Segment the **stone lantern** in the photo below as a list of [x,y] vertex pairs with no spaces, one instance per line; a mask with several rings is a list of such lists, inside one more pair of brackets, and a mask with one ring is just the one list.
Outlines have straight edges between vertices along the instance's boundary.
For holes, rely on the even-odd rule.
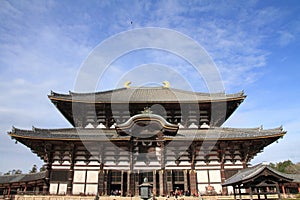
[[146,177],[145,176],[144,181],[139,187],[140,187],[140,195],[142,199],[146,199],[145,200],[150,198],[152,194],[151,195],[151,190],[153,186],[148,182],[148,178]]

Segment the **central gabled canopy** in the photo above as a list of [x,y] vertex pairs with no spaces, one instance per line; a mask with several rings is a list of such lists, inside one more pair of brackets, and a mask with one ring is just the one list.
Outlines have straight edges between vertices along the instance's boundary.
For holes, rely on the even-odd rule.
[[175,125],[168,122],[162,117],[158,115],[149,113],[147,114],[139,114],[132,117],[129,120],[122,124],[116,125],[116,129],[118,133],[118,134],[135,135],[133,136],[144,138],[148,136],[155,136],[159,134],[160,133],[166,133],[174,136],[177,132],[179,127],[179,125]]

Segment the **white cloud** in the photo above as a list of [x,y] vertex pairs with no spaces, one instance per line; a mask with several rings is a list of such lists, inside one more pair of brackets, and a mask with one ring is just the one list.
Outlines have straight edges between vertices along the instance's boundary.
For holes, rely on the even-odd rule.
[[279,36],[279,40],[278,41],[279,45],[284,46],[285,46],[292,42],[295,38],[295,36],[289,32],[287,31],[278,31]]

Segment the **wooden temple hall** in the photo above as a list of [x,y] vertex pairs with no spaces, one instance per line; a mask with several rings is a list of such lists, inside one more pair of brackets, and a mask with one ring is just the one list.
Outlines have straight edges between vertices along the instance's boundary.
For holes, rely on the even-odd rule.
[[33,127],[31,131],[14,128],[9,133],[10,137],[26,146],[46,163],[46,171],[44,181],[39,181],[39,192],[46,194],[93,195],[110,195],[133,196],[139,195],[139,188],[146,176],[153,187],[152,192],[155,196],[166,196],[178,191],[186,195],[209,194],[230,194],[234,192],[231,186],[227,188],[225,180],[237,173],[237,171],[247,167],[248,162],[267,146],[285,135],[281,127],[266,130],[261,127],[255,128],[226,128],[220,127],[247,97],[243,92],[232,94],[216,93],[212,94],[187,91],[171,88],[167,85],[159,87],[143,87],[137,88],[126,85],[126,87],[118,89],[93,93],[77,93],[61,94],[52,92],[48,97],[55,106],[73,127],[58,129],[43,129]]

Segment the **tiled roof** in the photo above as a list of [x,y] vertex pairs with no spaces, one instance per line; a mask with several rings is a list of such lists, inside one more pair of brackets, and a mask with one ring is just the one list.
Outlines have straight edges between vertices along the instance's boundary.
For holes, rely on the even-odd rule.
[[241,170],[237,173],[231,177],[224,181],[226,182],[221,185],[225,186],[234,185],[243,183],[243,182],[251,179],[258,175],[266,169],[270,170],[270,171],[286,180],[292,181],[294,179],[292,179],[285,174],[278,171],[265,164],[260,164],[244,169]]
[[293,181],[293,182],[298,183],[300,183],[300,174],[286,174],[284,175],[294,180]]
[[100,92],[90,93],[79,93],[69,92],[69,94],[61,94],[53,92],[49,96],[50,99],[55,100],[69,101],[99,103],[104,103],[113,102],[117,103],[128,102],[191,102],[207,102],[216,101],[233,100],[238,99],[242,100],[246,97],[243,92],[235,93],[237,94],[213,93],[202,93],[182,90],[170,88],[158,87],[142,87],[138,88],[123,88],[112,90]]
[[197,140],[198,138],[199,140],[206,139],[216,139],[220,140],[225,139],[251,139],[262,138],[278,136],[278,137],[283,136],[286,132],[280,127],[272,129],[262,129],[261,127],[255,128],[231,128],[213,127],[215,128],[203,129],[197,129],[193,130],[187,129],[179,129],[179,130],[176,137],[192,137]]
[[[228,128],[214,127],[216,128],[202,129],[179,129],[175,136],[165,136],[166,139],[191,140],[191,139],[196,140],[228,140],[251,139],[266,138],[270,137],[271,138],[275,137],[278,138],[282,136],[286,133],[281,127],[272,129],[253,128]],[[122,136],[118,135],[115,129],[109,129],[87,128],[77,128],[55,129],[41,129],[33,127],[33,130],[25,130],[14,128],[12,130],[9,134],[11,137],[18,138],[43,139],[49,140],[53,139],[66,140],[97,140],[101,141],[116,140],[123,140],[130,139],[130,136]]]
[[45,178],[45,172],[40,172],[38,173],[23,174],[11,175],[4,175],[0,176],[0,184],[10,183],[23,182],[27,182],[36,180],[40,180]]

